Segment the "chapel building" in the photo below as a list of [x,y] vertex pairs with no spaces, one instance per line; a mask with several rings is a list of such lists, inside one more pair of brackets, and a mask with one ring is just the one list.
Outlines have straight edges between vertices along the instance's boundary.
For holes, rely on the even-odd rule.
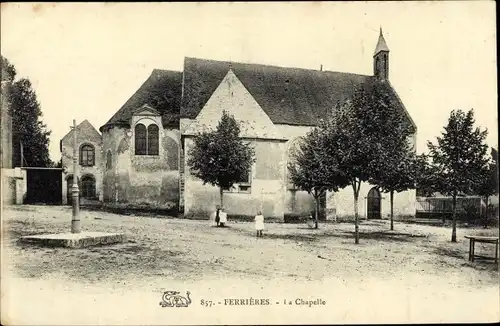
[[[150,76],[120,109],[97,131],[86,121],[78,128],[83,128],[85,136],[79,144],[80,162],[83,174],[81,182],[85,182],[86,195],[107,202],[117,203],[148,204],[156,208],[175,204],[184,215],[208,216],[220,201],[218,189],[202,182],[191,174],[186,162],[196,134],[204,130],[215,129],[224,110],[235,117],[241,128],[240,136],[255,147],[256,160],[247,178],[224,193],[224,205],[229,215],[255,215],[260,208],[265,216],[282,220],[286,214],[309,214],[314,208],[314,201],[311,195],[297,189],[289,180],[287,168],[290,152],[300,138],[305,135],[338,104],[350,99],[357,87],[373,87],[380,83],[387,84],[394,105],[405,113],[415,132],[410,140],[415,148],[417,128],[389,80],[389,50],[381,30],[373,57],[373,75],[368,75],[211,60],[185,57],[183,71],[154,70]],[[361,217],[372,218],[386,217],[390,211],[389,198],[372,185],[363,184],[360,190],[359,210]],[[328,219],[354,214],[354,201],[351,186],[338,192],[327,194],[321,204]],[[394,205],[395,215],[415,216],[415,189],[395,194]],[[63,163],[71,146],[70,136],[62,139]],[[69,171],[66,178],[71,178]]]

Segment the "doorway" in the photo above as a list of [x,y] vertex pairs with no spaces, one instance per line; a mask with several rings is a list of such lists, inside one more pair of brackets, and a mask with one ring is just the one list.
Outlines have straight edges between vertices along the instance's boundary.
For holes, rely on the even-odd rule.
[[380,191],[375,187],[374,187],[368,192],[367,201],[367,218],[370,219],[380,219],[381,217],[381,198]]

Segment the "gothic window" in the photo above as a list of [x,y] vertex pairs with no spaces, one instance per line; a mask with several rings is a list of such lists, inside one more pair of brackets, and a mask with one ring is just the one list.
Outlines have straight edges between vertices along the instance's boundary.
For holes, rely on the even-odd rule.
[[81,196],[84,198],[94,198],[96,197],[95,180],[93,176],[89,175],[86,175],[82,177],[81,182]]
[[110,150],[107,151],[106,160],[106,170],[108,170],[112,168],[112,155]]
[[147,143],[148,155],[159,155],[159,129],[157,125],[153,124],[152,124],[148,126],[147,131]]
[[137,124],[135,127],[135,155],[147,155],[147,131],[146,127],[142,124]]
[[155,124],[150,124],[147,128],[144,124],[140,123],[135,126],[135,155],[159,155],[159,127]]
[[83,166],[94,166],[95,162],[95,151],[93,146],[88,144],[84,145],[80,148],[80,165]]

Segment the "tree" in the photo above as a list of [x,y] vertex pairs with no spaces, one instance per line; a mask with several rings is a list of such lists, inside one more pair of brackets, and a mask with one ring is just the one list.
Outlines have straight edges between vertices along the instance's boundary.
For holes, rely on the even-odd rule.
[[390,230],[394,230],[394,192],[401,192],[415,188],[416,181],[416,176],[415,172],[416,168],[416,157],[411,149],[400,149],[400,151],[395,150],[390,153],[394,156],[388,156],[385,162],[385,167],[381,167],[379,171],[374,177],[370,179],[370,183],[379,186],[383,192],[390,194]]
[[7,81],[12,82],[14,79],[17,73],[15,68],[5,57],[1,56],[1,61],[2,59],[1,66],[2,66],[1,79],[3,81]]
[[[435,192],[439,191],[437,186],[438,182],[438,178],[440,171],[435,165],[431,164],[431,157],[427,154],[424,153],[416,156],[415,167],[415,179],[417,191],[417,196],[429,197],[433,196]],[[446,216],[442,213],[442,223],[445,224],[445,220]]]
[[430,159],[429,155],[424,153],[416,156],[415,165],[415,179],[417,191],[417,196],[430,197],[437,191],[435,187],[436,182],[435,179],[438,172],[434,166],[430,164]]
[[337,162],[339,169],[352,187],[353,191],[355,212],[355,243],[359,244],[359,225],[358,202],[361,183],[366,182],[380,174],[381,164],[387,157],[387,153],[394,144],[386,139],[392,140],[396,138],[394,134],[403,135],[403,125],[393,123],[400,119],[398,108],[390,94],[390,86],[383,82],[377,82],[373,84],[364,86],[355,90],[352,100],[344,102],[334,110],[331,122],[327,124],[327,141],[329,160]]
[[231,188],[234,184],[246,178],[251,170],[251,167],[254,162],[255,153],[253,148],[239,137],[240,132],[240,128],[234,117],[223,111],[222,117],[215,131],[203,132],[197,135],[194,139],[194,146],[189,153],[188,165],[192,171],[192,174],[203,181],[203,184],[210,184],[219,188],[220,194],[220,203],[223,207],[223,191]]
[[338,169],[338,162],[331,160],[326,152],[327,148],[325,141],[327,140],[323,133],[325,127],[321,121],[320,126],[311,130],[295,150],[291,152],[290,159],[288,166],[291,181],[300,189],[306,191],[313,196],[315,203],[315,228],[318,229],[318,219],[320,200],[327,190],[332,191],[337,191],[349,184],[343,174]]
[[29,80],[23,78],[13,83],[9,97],[9,101],[13,130],[16,135],[15,139],[15,143],[22,146],[22,159],[20,153],[20,149],[16,146],[14,151],[17,162],[23,165],[42,167],[50,167],[52,163],[50,159],[48,148],[50,132],[46,129],[46,125],[41,121],[42,113],[40,106],[35,93]]
[[49,156],[48,148],[50,132],[46,129],[46,125],[41,121],[42,113],[36,94],[32,87],[31,83],[28,79],[24,78],[15,81],[16,73],[16,69],[7,59],[2,56],[2,79],[12,83],[9,87],[8,99],[9,112],[12,118],[14,165],[17,166],[21,165],[44,167],[49,167],[53,164]]
[[477,194],[484,197],[486,205],[485,224],[485,228],[487,225],[489,202],[489,198],[494,195],[498,194],[498,154],[496,149],[491,148],[491,160],[483,171],[483,175],[481,177],[481,182],[477,190]]
[[372,162],[372,172],[369,181],[372,184],[377,186],[384,192],[390,194],[390,229],[394,231],[394,193],[416,188],[415,187],[416,154],[409,138],[414,131],[413,127],[409,124],[403,112],[395,110],[392,112],[387,112],[388,114],[381,123],[387,127],[391,132],[386,133],[383,139],[381,139],[383,149],[379,154],[376,161]]
[[481,182],[477,190],[477,193],[482,196],[486,199],[486,203],[488,206],[488,201],[491,196],[498,194],[498,155],[496,150],[493,147],[491,150],[491,159],[488,163],[486,168],[483,170],[484,174],[482,175]]
[[475,120],[472,108],[466,113],[460,110],[452,111],[449,118],[447,126],[445,126],[441,137],[437,137],[437,146],[429,141],[428,144],[432,164],[437,172],[434,181],[436,190],[444,194],[452,197],[452,210],[453,214],[452,233],[451,241],[456,243],[456,202],[457,196],[468,195],[474,194],[480,186],[484,175],[488,165],[487,151],[488,147],[485,143],[485,139],[487,135],[487,130],[482,130],[474,127]]

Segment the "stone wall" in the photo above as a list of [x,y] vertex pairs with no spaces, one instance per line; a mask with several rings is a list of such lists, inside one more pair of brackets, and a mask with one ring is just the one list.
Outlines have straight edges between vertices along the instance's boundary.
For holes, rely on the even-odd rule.
[[[77,128],[77,156],[78,160],[77,169],[77,173],[79,180],[86,175],[92,176],[95,181],[96,199],[102,199],[102,164],[102,141],[101,137],[93,128],[89,123],[89,125],[82,123]],[[63,204],[68,204],[68,195],[71,196],[71,184],[68,190],[68,179],[73,177],[74,173],[73,160],[73,132],[71,131],[61,140],[61,156],[63,169],[62,192],[62,200]],[[92,145],[94,148],[94,166],[84,166],[80,165],[80,148],[86,144]]]
[[[336,217],[340,217],[342,218],[354,216],[354,198],[352,186],[348,186],[335,193],[329,193],[329,201],[331,202],[331,206],[335,208]],[[394,215],[412,217],[414,217],[416,213],[416,190],[410,190],[394,194]],[[358,205],[358,213],[360,217],[364,219],[367,218],[367,197],[368,193],[373,186],[368,183],[362,183],[359,194]],[[381,193],[381,218],[390,218],[390,193]]]
[[[328,220],[333,220],[337,217],[345,217],[354,215],[354,203],[352,186],[349,186],[336,193],[327,192],[326,211]],[[285,214],[306,214],[315,209],[315,204],[314,199],[311,195],[304,191],[292,190],[288,186],[285,197]],[[412,190],[395,194],[394,199],[394,215],[409,216],[415,216],[416,210],[415,206],[416,194],[416,190]],[[284,138],[288,139],[287,146],[288,153],[292,144],[295,140],[306,135],[313,127],[306,126],[276,125],[277,130]],[[366,197],[372,186],[366,183],[360,187],[360,195],[358,206],[360,216],[366,217]],[[390,216],[390,201],[389,194],[382,194],[381,209],[381,213],[383,218]],[[409,137],[410,145],[416,150],[416,133]],[[288,173],[287,169],[284,173]]]
[[224,205],[229,215],[237,215],[254,216],[261,207],[266,217],[283,218],[285,192],[286,140],[277,132],[277,128],[233,72],[229,71],[195,119],[181,119],[180,128],[184,138],[184,147],[183,164],[184,168],[183,179],[184,184],[183,197],[184,211],[185,215],[195,215],[208,217],[220,200],[219,190],[211,185],[203,185],[202,181],[191,175],[187,163],[193,142],[192,136],[202,131],[213,130],[217,127],[224,110],[233,116],[240,125],[240,137],[250,140],[256,151],[256,162],[252,169],[251,189],[247,192],[239,192],[232,190],[224,193]]
[[[115,126],[103,132],[103,201],[108,202],[117,202],[137,204],[167,205],[165,204],[177,205],[179,200],[179,131],[175,129],[166,129],[160,128],[160,151],[158,156],[140,155],[134,155],[134,135],[132,129]],[[108,150],[111,154],[111,165],[106,169],[106,161]]]
[[[258,140],[257,161],[253,169],[252,189],[250,193],[240,193],[230,192],[224,194],[224,204],[230,214],[253,215],[263,202],[265,216],[282,217],[286,214],[307,215],[315,208],[314,198],[306,192],[293,189],[288,179],[288,166],[290,148],[295,140],[306,135],[313,127],[274,124],[233,72],[229,71],[195,119],[180,119],[180,130],[184,137],[183,174],[181,181],[184,185],[181,202],[184,206],[185,214],[208,216],[220,201],[219,190],[209,185],[205,185],[189,174],[189,168],[186,163],[188,159],[187,153],[192,146],[192,136],[202,131],[214,130],[220,120],[223,109],[233,115],[240,124],[242,138]],[[327,219],[354,215],[353,194],[350,186],[336,193],[326,193],[326,207]],[[395,195],[395,214],[414,215],[415,209],[414,201],[415,195],[414,191]],[[359,210],[360,216],[366,216],[366,196],[371,186],[363,185],[360,191]],[[382,201],[382,215],[386,216],[389,208],[387,195]],[[409,140],[414,146],[417,137],[414,135]],[[275,155],[281,156],[280,160]],[[276,141],[279,145],[273,145]]]
[[[286,144],[287,150],[285,169],[285,178],[287,185],[285,195],[285,214],[309,215],[311,211],[315,210],[315,202],[313,196],[306,192],[294,189],[289,181],[288,170],[287,165],[289,161],[289,155],[292,149],[294,143],[298,141],[300,137],[303,137],[313,128],[309,126],[300,126],[284,125],[278,124],[276,127],[279,133],[288,140]],[[329,207],[327,201],[327,208]]]
[[1,183],[1,190],[0,194],[2,197],[2,203],[7,205],[18,204],[23,204],[26,197],[27,191],[27,174],[26,170],[19,168],[14,168],[10,169],[1,169],[2,178]]
[[[261,140],[253,139],[250,144],[255,148],[256,160],[252,168],[250,192],[239,192],[235,189],[223,192],[224,206],[229,215],[254,216],[261,208],[266,217],[283,220],[285,187],[284,181],[285,143],[281,141]],[[184,203],[185,215],[190,216],[206,217],[208,218],[220,201],[219,189],[210,185],[203,185],[203,182],[192,175],[187,164],[185,164]],[[190,150],[193,146],[193,137],[184,137],[185,163],[188,159]]]

